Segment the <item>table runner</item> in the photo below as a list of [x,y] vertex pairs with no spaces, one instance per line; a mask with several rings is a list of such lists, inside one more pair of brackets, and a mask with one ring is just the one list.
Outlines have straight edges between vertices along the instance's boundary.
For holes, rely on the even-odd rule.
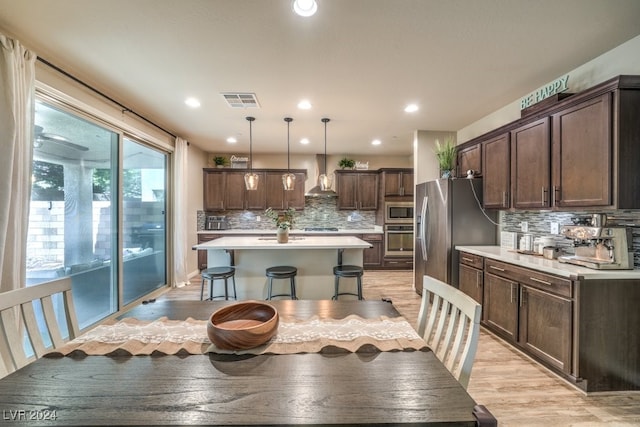
[[170,320],[164,317],[154,321],[143,321],[133,318],[128,318],[115,322],[106,322],[59,348],[47,353],[48,357],[104,355],[111,356],[132,355],[150,355],[155,356],[168,355],[216,353],[227,354],[287,354],[344,351],[351,352],[420,350],[426,348],[426,343],[403,317],[390,318],[385,316],[372,319],[364,319],[354,314],[342,319],[320,319],[316,316],[305,320],[280,319],[278,333],[264,345],[250,349],[232,351],[218,348],[208,340],[205,321],[190,318],[184,321]]

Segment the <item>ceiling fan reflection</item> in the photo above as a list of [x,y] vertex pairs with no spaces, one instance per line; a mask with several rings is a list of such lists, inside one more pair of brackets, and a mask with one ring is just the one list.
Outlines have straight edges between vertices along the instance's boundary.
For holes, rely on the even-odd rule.
[[90,149],[88,147],[74,143],[65,137],[60,135],[51,133],[43,132],[43,128],[40,126],[35,126],[35,133],[34,146],[39,149],[45,143],[51,142],[63,146],[80,151],[87,151]]

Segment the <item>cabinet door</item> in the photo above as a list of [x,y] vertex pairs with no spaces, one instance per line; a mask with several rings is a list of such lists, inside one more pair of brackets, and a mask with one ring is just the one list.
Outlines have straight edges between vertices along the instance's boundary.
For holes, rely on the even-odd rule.
[[244,182],[244,172],[242,178],[242,186],[244,193],[245,201],[244,205],[244,209],[255,210],[262,210],[266,209],[266,196],[267,192],[265,182],[266,181],[264,172],[257,172],[253,171],[258,175],[259,179],[259,183],[257,189],[255,190],[248,191]]
[[204,178],[203,187],[203,192],[204,196],[203,201],[203,210],[208,211],[221,210],[225,210],[225,174],[221,172],[212,172],[206,171],[202,173]]
[[508,209],[510,205],[510,165],[509,134],[505,134],[497,138],[487,141],[482,144],[483,148],[483,205],[485,208]]
[[402,174],[399,172],[384,172],[384,196],[400,196],[400,189],[402,185],[401,182]]
[[509,340],[513,342],[517,341],[518,325],[518,283],[487,273],[484,278],[484,292],[483,319],[484,323],[494,331]]
[[463,264],[459,264],[459,289],[463,292],[468,295],[481,304],[483,303],[483,271],[478,269],[473,268]]
[[357,190],[356,192],[358,201],[359,209],[364,210],[377,210],[378,206],[378,183],[379,173],[357,173]]
[[533,354],[543,359],[553,366],[569,374],[571,373],[572,347],[572,301],[568,299],[557,296],[522,285],[521,296],[519,340],[520,344]]
[[459,150],[457,154],[457,160],[458,164],[457,171],[457,177],[466,178],[468,170],[473,170],[476,176],[482,176],[482,151],[481,144],[478,144]]
[[362,238],[373,246],[370,248],[364,249],[363,254],[363,265],[366,269],[366,267],[380,267],[382,263],[383,246],[383,242],[380,240],[371,240],[364,238]]
[[511,160],[512,207],[519,209],[538,208],[547,208],[551,206],[550,189],[550,168],[551,150],[549,124],[549,118],[544,118],[511,131]]
[[230,210],[241,210],[245,208],[245,190],[246,192],[244,177],[245,172],[227,172],[226,175],[225,198],[225,209]]
[[337,203],[338,209],[358,210],[357,192],[357,175],[352,173],[338,173],[336,176],[336,187],[338,195]]
[[305,186],[306,174],[302,173],[295,173],[296,178],[296,182],[294,190],[288,191],[283,190],[284,194],[284,208],[304,209],[305,204],[305,200],[304,196],[305,192]]
[[414,174],[410,172],[402,172],[401,183],[402,187],[401,188],[402,194],[400,195],[407,196],[414,196]]
[[276,210],[281,210],[285,208],[284,193],[284,188],[282,182],[282,173],[267,172],[265,178],[266,200],[266,207]]
[[559,207],[589,207],[612,205],[612,96],[610,92],[599,97],[585,102],[553,115],[553,185],[555,205]]
[[[207,252],[209,251],[203,250],[198,250],[197,255],[198,269],[201,271],[207,268]],[[223,236],[222,235],[204,234],[198,234],[198,244],[213,240]]]

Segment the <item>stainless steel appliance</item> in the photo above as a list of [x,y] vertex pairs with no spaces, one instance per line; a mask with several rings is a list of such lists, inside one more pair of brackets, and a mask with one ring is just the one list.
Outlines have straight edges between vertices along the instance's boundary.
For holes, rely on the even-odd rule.
[[424,275],[429,275],[458,288],[458,253],[455,249],[455,245],[495,245],[497,240],[496,211],[481,210],[482,192],[482,179],[440,179],[416,185],[416,232],[414,257],[415,288],[417,293],[422,294],[422,280]]
[[560,233],[569,239],[574,239],[575,255],[563,255],[558,257],[558,261],[582,266],[594,269],[634,269],[631,229],[624,227],[602,227],[578,225],[568,225],[561,228]]
[[387,224],[385,227],[385,256],[398,256],[411,257],[413,253],[414,243],[414,229],[413,225],[391,224]]
[[385,201],[385,223],[404,223],[413,224],[414,220],[414,202],[399,202]]
[[205,230],[225,230],[229,228],[229,224],[228,219],[224,216],[216,216],[210,215],[212,216],[208,216],[205,225]]

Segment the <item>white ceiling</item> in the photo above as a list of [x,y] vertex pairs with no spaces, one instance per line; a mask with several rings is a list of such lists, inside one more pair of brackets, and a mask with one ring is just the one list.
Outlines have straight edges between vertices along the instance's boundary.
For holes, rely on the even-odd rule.
[[[323,149],[323,117],[329,117],[327,147],[329,154],[410,155],[414,130],[457,130],[514,101],[640,33],[640,0],[320,0],[317,15],[306,19],[293,14],[290,0],[0,0],[0,30],[16,38],[43,58],[202,149],[213,152],[248,152],[248,114],[256,117],[253,127],[254,152],[287,152],[285,116],[291,116],[291,153],[321,153]],[[261,105],[260,109],[230,109],[219,93],[227,91],[255,92]],[[203,106],[193,111],[183,101],[190,95],[199,98]],[[309,111],[297,110],[296,103],[305,97],[314,105]],[[406,114],[402,108],[412,101],[420,106],[418,113]],[[232,146],[225,142],[227,136],[237,136],[238,143]],[[312,141],[305,147],[297,142],[304,136]],[[383,142],[378,147],[369,144],[375,137]]]

